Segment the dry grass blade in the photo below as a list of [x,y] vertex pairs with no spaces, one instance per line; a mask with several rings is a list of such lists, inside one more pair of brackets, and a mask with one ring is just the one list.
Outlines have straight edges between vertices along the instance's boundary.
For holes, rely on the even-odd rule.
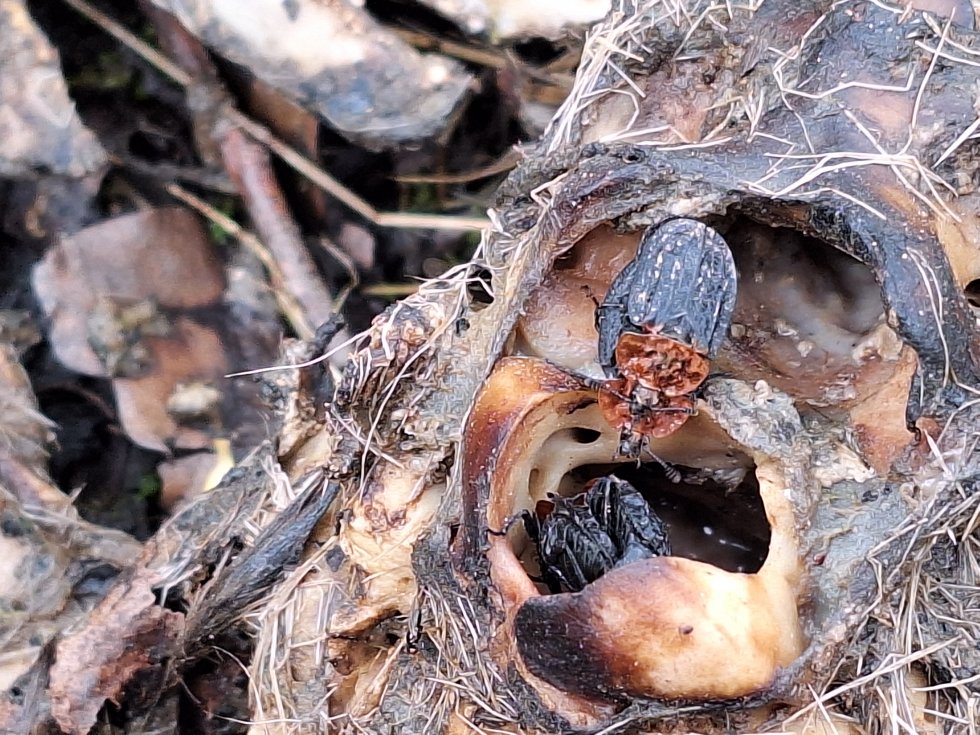
[[522,155],[518,150],[510,150],[498,159],[486,166],[474,170],[456,174],[406,175],[401,175],[394,177],[395,181],[406,183],[439,184],[462,184],[492,177],[512,170],[521,159]]
[[302,339],[311,339],[315,330],[306,317],[305,312],[289,291],[284,286],[285,280],[275,260],[262,243],[255,235],[241,227],[238,223],[206,202],[180,186],[172,183],[166,186],[167,192],[205,217],[224,231],[234,237],[258,259],[268,272],[278,306],[289,321],[291,326]]

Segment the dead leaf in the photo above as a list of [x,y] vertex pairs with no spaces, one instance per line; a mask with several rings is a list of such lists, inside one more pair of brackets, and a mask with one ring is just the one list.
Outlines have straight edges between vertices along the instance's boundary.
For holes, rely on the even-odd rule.
[[[225,281],[222,268],[196,216],[183,209],[159,209],[126,215],[89,227],[50,250],[33,272],[34,290],[51,321],[50,338],[55,354],[67,367],[96,377],[112,377],[122,425],[134,443],[164,453],[172,448],[205,448],[211,441],[204,422],[193,422],[166,409],[181,384],[195,383],[215,388],[229,367],[220,335],[180,312],[194,310],[197,318],[205,307],[220,309]],[[220,417],[212,423],[221,426]]]
[[246,6],[233,2],[214,3],[197,0],[153,0],[155,5],[173,14],[208,46],[235,63],[242,64],[259,78],[287,93],[319,113],[339,132],[369,147],[381,148],[437,135],[449,121],[450,115],[469,87],[470,79],[458,63],[435,55],[421,55],[375,21],[358,4],[344,0],[297,0],[286,4],[276,0],[254,0]]
[[158,606],[148,576],[136,576],[127,584],[116,584],[87,620],[85,626],[62,639],[57,646],[56,660],[51,668],[49,693],[52,714],[62,729],[69,733],[80,735],[89,731],[106,700],[118,703],[126,687],[138,675],[163,667],[172,656],[183,627],[183,616]]
[[89,319],[101,297],[124,306],[148,300],[162,308],[187,309],[206,306],[220,299],[224,283],[221,267],[196,216],[186,210],[173,208],[145,211],[121,216],[84,229],[52,248],[35,268],[32,277],[33,287],[45,312],[52,320],[50,338],[57,358],[69,368],[98,377],[109,377],[105,363],[92,347]]
[[[154,369],[141,376],[129,378],[116,378],[113,382],[120,419],[129,437],[139,445],[165,453],[172,447],[184,449],[202,449],[210,446],[210,437],[205,424],[183,423],[167,409],[168,403],[179,385],[194,382],[202,382],[215,385],[228,370],[220,338],[214,331],[182,316],[174,325],[170,334],[165,337],[149,337],[144,340]],[[220,428],[220,421],[207,423],[213,428]]]
[[161,505],[168,510],[172,509],[183,499],[195,496],[208,487],[215,470],[222,466],[224,470],[230,469],[230,465],[222,461],[222,457],[213,452],[199,452],[191,455],[162,462],[157,468],[162,484],[160,499]]
[[[3,454],[22,462],[37,465],[47,461],[47,448],[54,440],[53,423],[40,413],[27,375],[18,361],[15,349],[8,344],[0,342],[0,446]],[[0,471],[0,483],[4,476]]]

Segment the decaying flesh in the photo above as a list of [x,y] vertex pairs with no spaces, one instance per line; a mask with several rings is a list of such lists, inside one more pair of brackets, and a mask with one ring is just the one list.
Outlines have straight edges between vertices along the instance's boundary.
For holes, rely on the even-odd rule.
[[[980,49],[968,3],[933,2],[929,12],[879,3],[767,1],[754,10],[721,4],[618,3],[592,34],[568,105],[503,188],[477,263],[492,275],[493,303],[469,304],[465,274],[429,284],[377,323],[312,437],[346,496],[338,534],[324,527],[312,555],[263,622],[255,674],[264,682],[255,719],[266,722],[325,712],[368,732],[528,732],[683,729],[704,732],[772,729],[793,713],[849,717],[867,730],[888,730],[928,709],[946,726],[970,721],[980,655],[965,612],[979,604],[973,570],[980,337],[962,289],[980,276],[975,58]],[[547,594],[533,582],[532,551],[517,523],[506,536],[493,535],[550,491],[569,495],[579,472],[616,465],[617,440],[591,392],[567,371],[602,377],[593,315],[614,276],[633,258],[644,228],[680,216],[700,220],[726,238],[740,275],[728,342],[714,361],[728,378],[708,382],[696,415],[668,436],[650,441],[659,458],[715,477],[754,476],[770,534],[762,566],[739,572],[693,556],[707,547],[704,534],[662,556],[616,568],[575,593]],[[913,658],[926,667],[927,703],[907,691]],[[694,487],[677,514],[726,496]],[[748,662],[740,676],[718,668],[734,649]]]

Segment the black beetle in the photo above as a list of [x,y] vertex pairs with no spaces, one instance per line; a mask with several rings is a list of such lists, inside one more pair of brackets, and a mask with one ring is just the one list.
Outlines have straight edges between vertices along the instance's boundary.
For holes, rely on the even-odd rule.
[[596,312],[600,364],[608,378],[617,378],[621,374],[616,359],[616,347],[624,333],[655,334],[670,338],[709,358],[713,357],[727,337],[737,294],[737,275],[732,254],[725,240],[713,229],[697,220],[677,218],[650,228],[643,234],[636,257],[617,275]]
[[636,488],[628,482],[610,475],[594,481],[584,492],[570,498],[549,494],[549,500],[537,502],[534,512],[525,511],[523,518],[528,535],[537,545],[542,578],[552,592],[577,591],[615,567],[651,557],[669,555],[671,550],[664,522],[650,507]]
[[681,218],[669,220],[643,234],[636,257],[615,277],[602,303],[596,309],[599,362],[607,378],[599,392],[599,401],[606,419],[623,432],[622,454],[637,455],[644,438],[665,436],[677,430],[695,410],[692,396],[708,376],[709,363],[728,335],[736,298],[737,276],[733,256],[726,242],[716,231],[699,221]]

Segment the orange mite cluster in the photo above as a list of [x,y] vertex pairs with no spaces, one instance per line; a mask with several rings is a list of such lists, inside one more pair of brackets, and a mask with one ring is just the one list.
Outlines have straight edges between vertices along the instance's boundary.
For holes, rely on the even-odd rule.
[[680,428],[694,411],[693,392],[708,378],[709,360],[690,346],[659,334],[625,332],[618,341],[615,352],[620,377],[606,381],[599,391],[598,401],[606,420],[626,432],[652,438],[665,437]]

